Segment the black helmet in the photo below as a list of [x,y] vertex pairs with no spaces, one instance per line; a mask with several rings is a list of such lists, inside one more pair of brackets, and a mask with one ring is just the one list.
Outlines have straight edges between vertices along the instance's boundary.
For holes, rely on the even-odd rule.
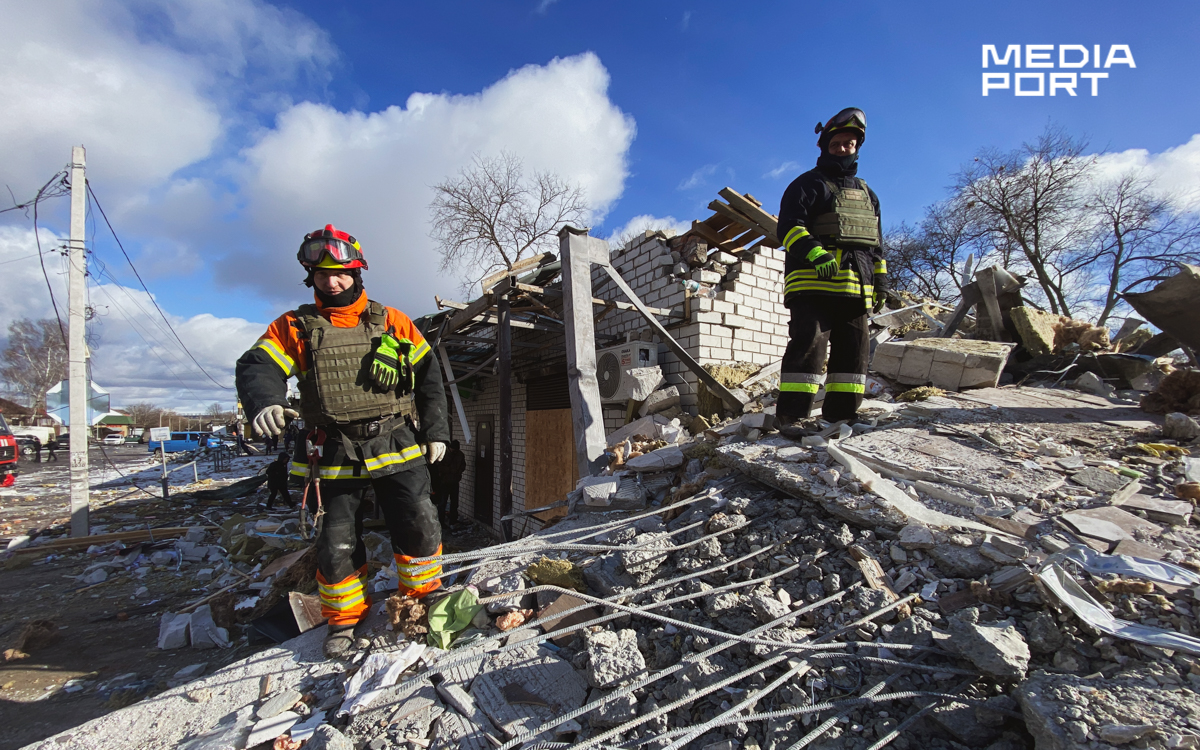
[[845,108],[838,113],[825,124],[818,122],[813,132],[820,135],[818,144],[823,153],[827,148],[829,141],[835,133],[847,130],[852,130],[858,132],[858,148],[865,142],[866,120],[865,114],[860,108]]

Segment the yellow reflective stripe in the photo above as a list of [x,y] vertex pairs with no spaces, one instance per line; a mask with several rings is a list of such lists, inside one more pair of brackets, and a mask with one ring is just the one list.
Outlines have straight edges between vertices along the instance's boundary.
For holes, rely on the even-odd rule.
[[[785,292],[802,291],[821,291],[859,296],[863,294],[861,285],[855,282],[844,283],[830,282],[823,282],[816,280],[797,280],[785,284]],[[865,293],[867,297],[871,296],[870,287]]]
[[828,382],[824,386],[827,392],[838,392],[861,393],[865,393],[865,385],[858,383],[850,383]]
[[792,245],[801,238],[810,236],[806,229],[802,226],[795,226],[786,233],[783,243],[786,249],[790,250]]
[[355,577],[338,584],[325,584],[318,581],[318,587],[322,593],[336,597],[345,595],[362,589],[363,583],[363,579],[359,577]]
[[[404,581],[415,582],[423,582],[440,575],[442,571],[441,565],[433,563],[417,566],[399,566],[398,577]],[[406,568],[415,568],[420,569],[410,571]]]
[[[363,478],[360,472],[356,477],[354,466],[319,466],[319,475],[321,479]],[[290,474],[299,477],[308,477],[308,468],[307,464],[292,462],[291,467]]]
[[820,386],[816,383],[780,383],[780,392],[788,392],[809,393],[814,394],[818,392]]
[[322,594],[320,598],[322,605],[339,611],[353,608],[363,603],[365,599],[363,591],[359,589],[352,597],[345,599],[332,599]]
[[427,341],[423,340],[409,356],[410,358],[410,364],[414,365],[418,362],[431,351],[431,348]]
[[376,470],[384,467],[413,460],[421,456],[420,446],[415,445],[404,449],[399,453],[385,453],[366,459],[365,464],[366,468],[370,471]]
[[269,355],[284,372],[287,377],[291,377],[297,374],[297,369],[293,360],[279,347],[277,343],[269,339],[259,339],[253,347],[261,349]]
[[885,259],[880,259],[875,262],[874,267],[874,274],[887,274],[887,264]]

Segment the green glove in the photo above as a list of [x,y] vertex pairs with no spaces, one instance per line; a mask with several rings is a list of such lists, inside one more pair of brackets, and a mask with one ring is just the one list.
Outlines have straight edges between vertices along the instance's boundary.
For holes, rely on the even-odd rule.
[[808,253],[807,260],[813,264],[819,279],[825,281],[832,279],[839,269],[837,261],[835,257],[820,246],[814,248]]
[[882,310],[887,301],[888,283],[888,278],[886,274],[875,274],[873,278],[873,312],[878,313]]
[[402,368],[402,361],[406,359],[405,354],[401,351],[402,343],[393,336],[390,329],[381,336],[373,355],[371,374],[376,385],[386,391],[395,387],[400,381],[400,372]]

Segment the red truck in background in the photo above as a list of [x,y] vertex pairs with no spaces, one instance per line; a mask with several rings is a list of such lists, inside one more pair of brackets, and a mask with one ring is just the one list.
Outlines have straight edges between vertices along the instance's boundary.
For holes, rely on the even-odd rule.
[[9,487],[13,485],[18,472],[17,464],[19,455],[16,440],[4,417],[0,413],[0,487]]

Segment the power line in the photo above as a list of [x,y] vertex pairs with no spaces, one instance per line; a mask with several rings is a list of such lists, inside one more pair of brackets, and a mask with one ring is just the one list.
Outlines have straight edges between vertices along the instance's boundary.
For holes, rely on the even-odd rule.
[[[56,197],[67,194],[59,191],[55,196],[46,196],[46,190],[58,179],[60,191],[67,183],[67,173],[63,170],[52,177],[38,192],[32,202],[33,212],[33,225],[38,251],[38,256],[45,281],[47,285],[58,325],[64,346],[68,346],[67,338],[58,308],[52,286],[47,273],[38,229],[38,204],[45,197]],[[23,206],[14,206],[12,210]]]
[[184,351],[206,377],[219,387],[228,390],[234,390],[229,386],[223,385],[209,374],[198,361],[186,346],[166,317],[141,277],[107,217],[88,180],[87,187],[88,191],[100,212],[120,249],[142,287],[146,292],[155,308]]

